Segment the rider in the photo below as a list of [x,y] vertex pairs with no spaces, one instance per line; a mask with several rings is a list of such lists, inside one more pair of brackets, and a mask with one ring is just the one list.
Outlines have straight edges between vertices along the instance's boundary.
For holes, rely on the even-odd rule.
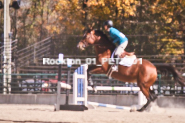
[[[124,51],[128,43],[128,40],[126,36],[121,32],[115,28],[113,26],[113,21],[109,20],[108,20],[106,21],[105,21],[103,25],[104,25],[104,29],[109,32],[110,36],[113,40],[113,42],[117,47],[114,52],[115,52],[115,54],[117,57],[118,59]],[[117,67],[118,68],[116,64],[112,67],[114,71],[117,71]]]

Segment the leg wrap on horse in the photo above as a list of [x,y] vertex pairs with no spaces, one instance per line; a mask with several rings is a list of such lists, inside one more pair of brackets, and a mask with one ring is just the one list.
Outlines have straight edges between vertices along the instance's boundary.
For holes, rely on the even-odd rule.
[[94,84],[91,77],[89,77],[88,80],[88,82],[91,86],[94,85]]
[[147,103],[141,108],[142,109],[136,110],[140,112],[144,111],[151,102],[150,98],[148,101],[147,99]]

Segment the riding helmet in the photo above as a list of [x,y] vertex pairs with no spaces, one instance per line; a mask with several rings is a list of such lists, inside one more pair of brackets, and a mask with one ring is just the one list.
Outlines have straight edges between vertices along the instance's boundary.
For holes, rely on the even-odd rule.
[[112,20],[109,20],[105,21],[103,25],[107,25],[109,27],[113,27],[113,21]]

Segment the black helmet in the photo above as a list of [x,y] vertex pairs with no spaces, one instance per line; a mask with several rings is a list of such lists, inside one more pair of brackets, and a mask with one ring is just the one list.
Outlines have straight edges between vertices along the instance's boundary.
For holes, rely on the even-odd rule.
[[112,20],[108,20],[106,21],[105,21],[103,25],[105,26],[106,25],[109,27],[113,27],[113,21]]

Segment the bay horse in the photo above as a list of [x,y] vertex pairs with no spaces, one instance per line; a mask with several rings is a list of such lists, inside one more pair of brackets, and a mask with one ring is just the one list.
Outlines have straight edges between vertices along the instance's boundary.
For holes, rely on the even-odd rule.
[[[178,71],[172,66],[168,65],[162,65],[154,66],[150,61],[143,59],[142,60],[142,65],[138,62],[129,67],[120,65],[118,67],[118,72],[112,72],[111,77],[120,81],[125,82],[137,82],[137,84],[140,89],[145,96],[146,96],[147,102],[141,109],[140,109],[136,111],[141,111],[145,110],[148,105],[157,98],[157,97],[152,89],[150,89],[150,85],[151,87],[155,82],[157,78],[157,69],[160,70],[166,69],[172,73],[175,80],[178,81],[184,87],[185,83],[182,77]],[[98,30],[88,29],[85,33],[83,37],[76,47],[81,48],[79,49],[84,50],[87,46],[94,45],[94,47],[96,55],[96,65],[89,65],[87,72],[88,76],[88,82],[92,82],[91,75],[92,74],[106,74],[111,66],[111,65],[108,64],[108,61],[103,64],[102,62],[102,58],[110,58],[115,48],[115,46],[109,39],[102,31]]]

